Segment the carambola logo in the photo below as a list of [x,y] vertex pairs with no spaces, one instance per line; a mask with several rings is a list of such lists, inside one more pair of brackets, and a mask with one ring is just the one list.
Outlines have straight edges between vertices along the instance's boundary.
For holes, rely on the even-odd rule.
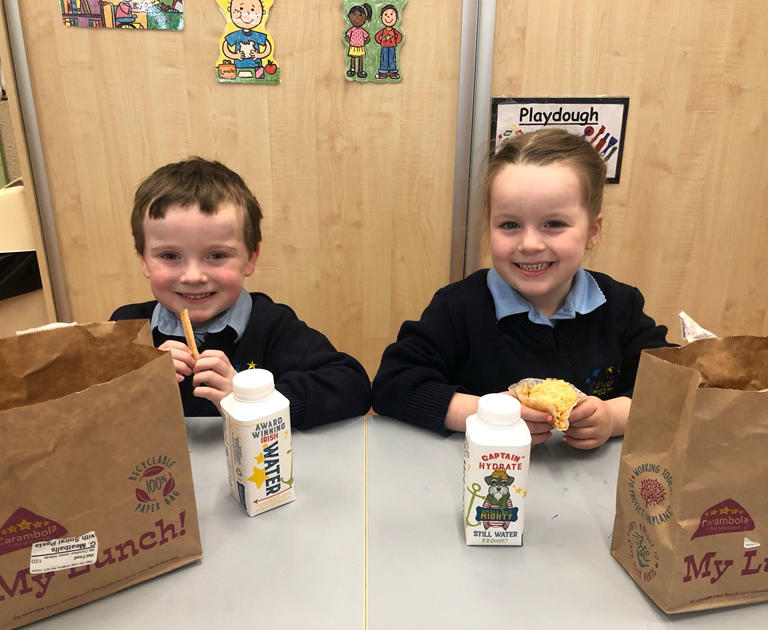
[[24,508],[19,508],[6,521],[0,528],[0,556],[25,548],[31,548],[34,543],[64,537],[68,534],[67,529],[51,519],[42,517]]
[[719,534],[750,531],[755,529],[754,521],[746,510],[742,506],[732,499],[728,499],[709,508],[702,514],[699,527],[690,539]]

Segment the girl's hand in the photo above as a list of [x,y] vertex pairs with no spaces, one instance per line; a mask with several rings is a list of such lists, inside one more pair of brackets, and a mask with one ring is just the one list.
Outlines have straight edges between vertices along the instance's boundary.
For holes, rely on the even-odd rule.
[[192,374],[195,364],[195,360],[193,359],[191,350],[183,343],[173,340],[169,340],[161,344],[158,349],[170,352],[173,359],[175,368],[177,381],[182,382],[185,377]]
[[236,373],[229,360],[223,352],[218,350],[205,350],[199,357],[193,368],[194,375],[193,382],[195,388],[193,392],[194,396],[204,398],[211,401],[220,409],[220,401],[233,390],[233,379]]
[[614,434],[614,421],[611,406],[605,401],[593,396],[590,396],[581,402],[572,410],[569,421],[570,426],[565,432],[564,441],[575,448],[584,449],[591,449],[601,446]]
[[521,416],[526,423],[530,431],[532,440],[531,445],[535,446],[547,440],[552,434],[552,430],[553,426],[551,422],[551,417],[547,412],[531,409],[521,404]]

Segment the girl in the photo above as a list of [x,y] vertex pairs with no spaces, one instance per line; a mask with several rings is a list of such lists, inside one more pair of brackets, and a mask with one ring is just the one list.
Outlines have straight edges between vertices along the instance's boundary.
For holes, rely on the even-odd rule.
[[[641,349],[671,345],[665,341],[666,330],[643,312],[644,299],[636,288],[617,282],[605,274],[585,271],[581,265],[587,252],[597,244],[602,226],[601,204],[607,167],[599,155],[584,139],[561,129],[547,129],[511,138],[489,162],[484,185],[484,209],[493,266],[438,291],[418,322],[405,321],[395,342],[385,350],[373,387],[375,412],[439,431],[464,431],[466,418],[477,411],[478,397],[491,392],[507,392],[508,386],[526,377],[565,379],[590,396],[573,409],[564,440],[575,448],[590,449],[601,445],[610,437],[624,434]],[[552,436],[547,413],[523,407],[522,414],[531,431],[534,446]]]
[[[354,77],[356,73],[358,77],[365,78],[368,76],[363,67],[363,63],[365,55],[365,46],[370,40],[370,34],[362,27],[364,23],[372,18],[372,7],[366,3],[361,6],[357,5],[351,7],[348,13],[348,17],[352,27],[347,30],[345,34],[345,39],[349,45],[350,68],[347,72],[347,77]],[[355,71],[355,59],[359,60],[357,74]]]

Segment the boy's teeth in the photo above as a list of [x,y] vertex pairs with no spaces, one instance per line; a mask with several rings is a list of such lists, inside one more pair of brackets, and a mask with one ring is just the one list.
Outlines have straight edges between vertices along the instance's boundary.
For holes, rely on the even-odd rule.
[[547,263],[533,264],[525,265],[527,264],[518,264],[518,266],[524,270],[531,271],[536,271],[546,269],[552,264],[548,262]]
[[203,294],[182,294],[182,296],[188,299],[200,299],[205,298],[211,295],[211,293],[207,293]]

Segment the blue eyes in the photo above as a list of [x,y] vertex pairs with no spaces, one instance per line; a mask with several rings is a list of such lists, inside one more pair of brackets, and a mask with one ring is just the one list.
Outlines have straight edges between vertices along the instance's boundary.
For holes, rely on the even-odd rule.
[[[170,252],[165,252],[161,254],[160,253],[159,258],[169,261],[176,261],[181,259],[180,255]],[[208,258],[212,260],[218,261],[227,259],[229,255],[219,252],[209,254]]]
[[[544,223],[543,227],[550,229],[555,229],[567,227],[567,225],[564,221],[552,220]],[[521,228],[520,224],[514,221],[507,221],[500,224],[499,228],[503,230],[513,230]]]

